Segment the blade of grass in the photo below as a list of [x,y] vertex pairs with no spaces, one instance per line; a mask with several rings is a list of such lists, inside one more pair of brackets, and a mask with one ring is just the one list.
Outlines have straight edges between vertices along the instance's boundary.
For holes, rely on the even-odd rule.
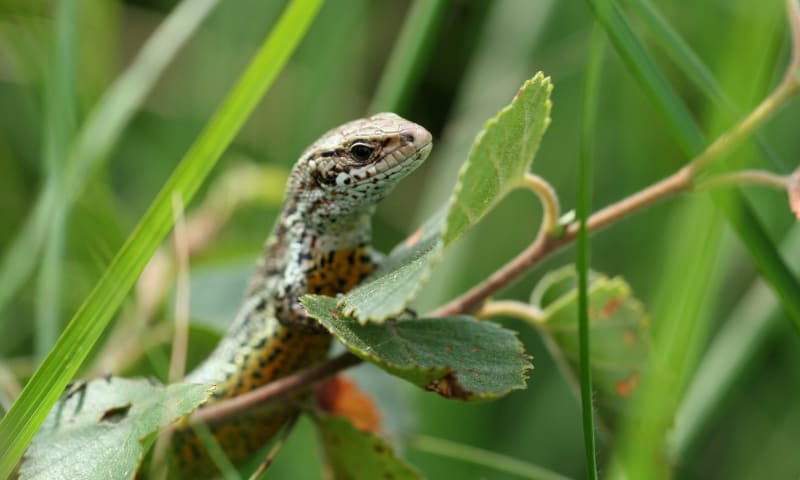
[[[80,129],[71,148],[65,169],[58,183],[47,183],[38,198],[27,220],[5,252],[0,267],[0,314],[4,311],[8,303],[33,271],[44,243],[50,232],[52,220],[65,214],[88,180],[105,159],[138,108],[152,89],[163,71],[219,0],[185,0],[167,17],[144,45],[134,61],[118,78],[99,101]],[[10,319],[0,317],[0,329],[7,330]]]
[[[663,112],[685,153],[693,158],[703,150],[705,143],[701,131],[682,102],[644,48],[613,0],[587,0],[597,20],[604,28],[629,69]],[[716,204],[723,209],[729,222],[747,248],[760,271],[776,292],[796,329],[800,332],[800,284],[777,253],[777,249],[767,234],[747,201],[737,192],[721,192],[713,195]]]
[[716,104],[732,111],[734,107],[733,103],[724,93],[711,72],[691,48],[667,21],[649,0],[628,0],[628,4],[634,7],[639,17],[647,28],[648,33],[656,40],[661,48],[700,90],[705,96]]
[[[724,325],[708,348],[676,414],[675,426],[670,439],[670,456],[677,461],[686,456],[695,445],[713,417],[719,415],[719,407],[751,364],[753,359],[762,349],[769,339],[782,330],[780,322],[781,313],[779,304],[764,281],[758,278],[741,298]],[[800,270],[800,228],[796,224],[782,244],[782,253],[789,259],[795,271]]]
[[700,129],[680,98],[668,82],[635,34],[613,0],[586,0],[593,12],[596,20],[601,24],[631,73],[660,109],[679,144],[687,155],[694,156],[701,152],[706,142]]
[[[45,75],[43,151],[43,161],[47,184],[58,184],[63,174],[63,162],[66,157],[74,132],[77,119],[75,64],[77,43],[78,4],[75,0],[66,0],[57,4],[55,19],[55,32],[48,75]],[[37,284],[37,300],[35,304],[34,359],[41,361],[57,339],[60,328],[61,283],[65,245],[65,214],[61,213],[52,218],[51,232],[47,239]]]
[[506,472],[520,477],[535,480],[565,480],[569,478],[555,472],[500,454],[438,438],[421,435],[417,435],[410,438],[407,443],[409,447],[421,451],[483,466],[502,472]]
[[114,258],[99,282],[65,329],[54,348],[34,375],[8,413],[0,422],[0,443],[9,446],[0,459],[0,479],[8,476],[54,403],[93,346],[152,255],[168,233],[173,223],[171,201],[173,195],[179,194],[188,202],[194,195],[204,179],[283,67],[310,25],[321,5],[321,0],[294,0],[289,5],[236,84],[169,178],[131,235]]
[[398,39],[394,46],[389,60],[384,70],[376,92],[369,107],[369,113],[384,111],[402,112],[407,102],[409,96],[417,84],[422,71],[422,67],[426,64],[433,42],[433,38],[439,27],[449,4],[449,0],[416,0],[407,16]]
[[[666,20],[652,3],[648,0],[629,0],[629,4],[633,6],[647,29],[662,49],[705,96],[717,106],[722,108],[729,122],[736,117],[741,116],[741,112],[724,92],[712,73],[690,46]],[[785,162],[780,159],[777,153],[757,131],[754,136],[763,154],[774,167],[785,167]]]
[[590,362],[590,349],[588,273],[590,266],[589,238],[586,223],[591,207],[592,165],[593,135],[595,130],[598,101],[598,93],[600,84],[605,45],[605,37],[600,28],[595,24],[591,35],[584,88],[583,109],[580,136],[579,192],[577,206],[579,229],[576,250],[577,257],[576,264],[578,276],[579,348],[580,358],[580,385],[583,431],[588,478],[596,480],[598,476],[595,436],[594,411],[592,397],[592,376]]
[[[699,296],[705,285],[701,280],[716,243],[710,235],[712,229],[707,216],[699,222],[704,225],[703,230],[694,241],[699,243],[696,251],[706,250],[705,255],[692,255],[696,260],[686,263],[696,274],[691,275],[693,287],[687,290],[688,281],[677,283],[684,293],[672,292],[672,303],[687,303],[680,307],[666,308],[661,317],[671,319],[664,326],[651,373],[648,377],[654,379],[645,383],[640,390],[638,423],[630,427],[623,440],[627,445],[623,452],[629,478],[651,478],[668,475],[663,469],[669,464],[661,458],[665,432],[672,421],[678,398],[676,394],[683,390],[683,381],[690,372],[691,362],[686,361],[696,351],[699,334],[693,333],[691,322],[701,318]],[[703,149],[702,135],[683,104],[643,48],[612,0],[588,0],[597,20],[603,25],[629,69],[666,115],[674,134],[680,135],[678,140],[687,155],[695,156]],[[794,317],[795,325],[800,326],[800,286],[781,259],[747,204],[738,197],[730,198],[715,198],[746,245],[763,274],[783,300],[784,308]],[[674,125],[686,118],[692,120],[682,125]],[[680,115],[674,115],[675,110],[683,111]],[[675,302],[674,297],[680,298],[682,302]],[[735,141],[740,141],[745,137],[741,135]]]

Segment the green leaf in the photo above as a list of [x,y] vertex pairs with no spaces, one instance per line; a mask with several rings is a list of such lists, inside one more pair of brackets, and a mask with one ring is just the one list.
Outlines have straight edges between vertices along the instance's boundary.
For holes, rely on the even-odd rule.
[[34,375],[8,413],[0,422],[0,444],[9,446],[0,457],[0,478],[7,477],[62,391],[89,352],[124,299],[148,261],[168,233],[173,223],[172,200],[178,194],[187,205],[216,162],[283,67],[305,33],[321,4],[321,0],[295,0],[289,4],[276,25],[226,99],[181,161],[131,235],[112,261],[102,278],[67,326],[55,346]]
[[391,446],[377,436],[359,430],[346,418],[318,413],[313,415],[332,480],[357,480],[388,479],[399,480],[423,478],[419,472],[404,460],[396,456]]
[[58,402],[50,413],[28,449],[20,470],[20,480],[64,478],[105,480],[111,478],[131,478],[159,429],[190,413],[206,400],[213,390],[204,385],[188,384],[174,384],[167,387],[155,386],[148,381],[114,378],[109,380],[98,379],[73,389]]
[[320,322],[356,356],[416,385],[444,396],[467,400],[499,398],[513,390],[525,388],[526,372],[533,367],[515,333],[491,322],[483,322],[468,316],[429,318],[394,319],[382,325],[372,324],[362,325],[337,310],[336,300],[330,297],[307,295],[300,299],[308,313]]
[[462,168],[447,209],[432,219],[408,242],[395,249],[384,264],[367,283],[360,285],[340,300],[340,305],[347,316],[355,317],[361,322],[379,322],[402,311],[413,299],[447,248],[495,206],[507,194],[520,185],[533,160],[543,134],[550,121],[549,113],[551,105],[549,98],[552,88],[550,81],[540,72],[522,86],[510,104],[488,121],[476,138],[467,161]]
[[[619,277],[612,278],[590,271],[588,290],[589,296],[589,329],[591,333],[591,349],[589,355],[595,392],[595,404],[602,419],[607,427],[613,428],[619,416],[628,409],[629,400],[647,363],[650,349],[649,334],[649,318],[642,305],[632,294],[629,285]],[[545,275],[533,291],[531,303],[542,310],[541,321],[533,324],[552,341],[547,343],[556,358],[560,360],[576,383],[579,361],[577,274],[573,267],[569,266]]]

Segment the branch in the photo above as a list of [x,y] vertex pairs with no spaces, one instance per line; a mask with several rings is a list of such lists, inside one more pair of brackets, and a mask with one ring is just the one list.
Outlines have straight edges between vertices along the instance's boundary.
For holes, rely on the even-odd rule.
[[537,195],[542,203],[544,212],[540,231],[549,234],[554,234],[557,230],[560,213],[560,209],[559,200],[554,188],[545,180],[537,175],[530,173],[526,173],[524,177],[522,186],[531,190]]
[[261,405],[278,400],[290,394],[303,389],[314,383],[360,363],[361,359],[350,353],[346,352],[338,356],[312,366],[248,392],[204,407],[195,412],[190,418],[190,422],[201,422],[212,424],[243,412],[257,405]]
[[[432,316],[445,316],[472,312],[479,308],[486,299],[520,277],[530,268],[548,255],[554,253],[575,240],[578,232],[578,222],[571,222],[561,236],[539,235],[533,243],[516,257],[498,270],[485,281],[433,312]],[[692,185],[692,178],[688,169],[685,167],[672,175],[626,198],[600,210],[588,218],[587,229],[593,232],[675,193],[689,190]]]
[[[767,120],[790,98],[800,92],[800,7],[797,0],[787,0],[787,7],[792,36],[793,55],[784,79],[772,93],[744,118],[720,136],[701,153],[685,166],[670,176],[626,198],[603,209],[589,217],[586,230],[593,232],[617,220],[642,209],[672,194],[690,190],[697,175],[708,166],[721,158]],[[498,270],[485,281],[433,312],[434,317],[473,312],[490,296],[517,279],[540,260],[570,243],[577,237],[578,223],[573,221],[560,237],[541,231],[534,242],[516,257]]]
[[762,170],[743,170],[720,175],[708,179],[702,182],[698,182],[694,187],[694,191],[702,191],[724,187],[730,187],[748,183],[761,185],[781,190],[788,190],[790,180],[789,176],[785,176]]

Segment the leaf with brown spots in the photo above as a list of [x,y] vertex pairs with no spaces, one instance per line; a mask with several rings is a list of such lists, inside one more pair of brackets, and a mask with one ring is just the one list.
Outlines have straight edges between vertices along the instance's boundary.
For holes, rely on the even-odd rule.
[[371,433],[377,433],[381,427],[381,416],[380,411],[371,396],[359,389],[355,382],[342,375],[340,375],[320,383],[315,390],[315,396],[319,407],[325,412],[349,418],[359,430]]
[[379,437],[359,430],[347,418],[322,414],[313,415],[317,428],[325,459],[325,477],[334,480],[375,480],[379,479],[394,480],[417,480],[423,478],[416,469],[395,454],[392,447]]
[[501,397],[513,390],[525,388],[526,372],[533,367],[515,333],[491,322],[483,322],[468,316],[436,318],[409,318],[393,320],[381,325],[375,324],[363,325],[339,312],[337,317],[330,313],[336,305],[336,299],[308,294],[300,299],[309,314],[316,319],[341,341],[352,353],[369,362],[420,387],[446,397],[467,400],[489,399]]
[[[589,281],[589,326],[592,338],[590,357],[597,410],[605,427],[611,429],[616,426],[618,416],[626,411],[629,398],[635,394],[642,368],[646,365],[650,349],[649,334],[649,319],[641,303],[633,296],[627,283],[619,277],[611,278],[591,271]],[[577,383],[579,351],[577,304],[577,278],[574,268],[570,266],[550,273],[543,278],[534,290],[531,302],[542,310],[543,320],[534,325],[552,341],[546,342],[552,352],[568,370],[569,376]]]
[[155,386],[148,381],[111,378],[90,381],[80,388],[68,391],[54,407],[38,432],[25,455],[19,473],[19,479],[59,479],[105,480],[111,478],[132,478],[144,454],[152,443],[158,430],[194,410],[210,396],[212,390],[208,386],[193,384],[175,384],[165,387]]

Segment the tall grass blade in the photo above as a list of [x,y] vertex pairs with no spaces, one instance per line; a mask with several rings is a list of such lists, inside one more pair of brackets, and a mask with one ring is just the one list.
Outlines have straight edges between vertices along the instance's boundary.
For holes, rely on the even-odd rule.
[[407,16],[399,37],[393,48],[392,53],[384,70],[378,87],[369,108],[369,113],[384,111],[402,112],[409,99],[410,95],[416,86],[433,44],[434,37],[449,5],[449,0],[416,0]]
[[[684,458],[697,443],[708,426],[710,420],[719,414],[719,406],[726,400],[734,387],[770,338],[782,330],[780,305],[763,279],[758,279],[741,297],[722,329],[718,332],[704,355],[676,414],[675,426],[670,439],[670,458],[677,460]],[[782,252],[792,265],[794,271],[800,270],[800,226],[795,225],[782,243]]]
[[[702,133],[687,109],[644,48],[613,0],[587,0],[597,19],[603,26],[623,60],[664,114],[674,134],[688,156],[693,157],[702,151],[705,145]],[[772,286],[797,330],[800,331],[800,283],[777,253],[777,249],[746,200],[736,191],[732,193],[722,193],[713,195],[716,204],[723,209],[729,222],[747,248],[762,274]]]
[[[710,70],[690,46],[667,21],[653,4],[648,0],[629,0],[629,4],[635,8],[638,15],[654,39],[662,49],[700,91],[704,96],[710,100],[726,114],[725,118],[731,121],[742,115],[739,110],[725,93]],[[778,153],[757,131],[754,137],[763,154],[774,167],[785,167],[785,162],[780,159]]]
[[173,223],[171,203],[173,195],[180,194],[188,203],[212,168],[283,67],[309,27],[321,5],[321,0],[294,0],[289,4],[276,25],[234,87],[174,171],[133,232],[117,254],[92,292],[67,326],[54,348],[34,375],[8,413],[0,422],[0,444],[9,445],[0,458],[0,478],[7,478],[43,420],[106,326],[152,255],[168,233]]
[[[47,183],[32,209],[29,217],[8,247],[0,264],[0,315],[34,269],[45,241],[50,233],[52,220],[63,216],[93,173],[104,161],[123,131],[166,67],[219,0],[184,0],[164,21],[143,46],[135,60],[117,79],[97,104],[80,129],[70,150],[64,171],[59,182]],[[9,319],[0,317],[0,329],[8,328]]]
[[[57,184],[61,181],[68,150],[73,137],[77,118],[76,71],[75,64],[77,45],[78,2],[74,0],[64,0],[57,5],[54,35],[48,75],[45,76],[43,149],[43,165],[47,184]],[[60,330],[61,284],[65,243],[65,213],[53,217],[51,231],[47,239],[37,284],[37,300],[35,304],[34,359],[41,361],[57,339]]]
[[605,45],[605,36],[599,27],[595,26],[592,33],[584,86],[583,108],[580,137],[579,190],[578,194],[577,213],[580,224],[576,247],[577,253],[576,267],[578,275],[578,297],[580,368],[580,385],[583,431],[588,478],[596,480],[598,476],[594,414],[590,357],[589,301],[588,280],[590,264],[589,238],[586,224],[591,207],[593,141],[597,115],[598,99]]

